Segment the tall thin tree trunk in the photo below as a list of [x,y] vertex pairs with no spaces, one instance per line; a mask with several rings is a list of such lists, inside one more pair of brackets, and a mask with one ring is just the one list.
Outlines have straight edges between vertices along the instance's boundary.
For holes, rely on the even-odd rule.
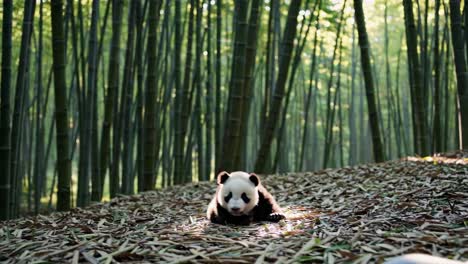
[[271,1],[270,6],[270,10],[268,18],[267,39],[266,45],[265,49],[266,49],[265,55],[266,59],[265,68],[265,79],[263,99],[261,111],[260,126],[261,131],[265,127],[269,109],[270,101],[270,93],[272,80],[272,75],[271,70],[273,62],[272,61],[274,58],[273,54],[274,52],[274,47],[272,38],[274,33],[273,26],[274,15],[275,5],[276,1]]
[[[286,94],[285,102],[281,116],[280,123],[280,127],[279,131],[277,138],[277,143],[276,152],[273,165],[273,171],[277,171],[278,162],[280,157],[283,150],[282,144],[283,134],[287,140],[287,134],[288,130],[285,129],[286,123],[286,117],[288,110],[294,85],[294,82],[296,78],[295,76],[301,60],[301,55],[303,50],[305,46],[313,19],[313,15],[311,15],[307,27],[306,31],[301,40],[301,36],[305,23],[302,24],[300,29],[299,36],[299,44],[296,48],[293,60],[292,65],[291,73],[289,77],[288,88]],[[311,13],[313,14],[319,2],[318,0],[314,6],[314,8]],[[309,4],[309,1],[306,2],[306,8]]]
[[34,200],[35,204],[34,209],[35,214],[38,214],[40,209],[40,200],[43,189],[43,183],[46,176],[41,173],[46,166],[43,161],[44,151],[44,119],[45,113],[42,106],[43,102],[42,69],[42,61],[43,39],[43,0],[40,1],[39,28],[39,35],[37,57],[37,79],[36,83],[37,87],[36,104],[37,105],[36,112],[36,144],[35,148],[36,151],[34,159],[34,173],[33,178],[35,191],[34,192]]
[[[386,145],[387,149],[387,154],[389,159],[392,159],[392,153],[393,148],[392,137],[392,115],[394,107],[392,90],[391,75],[390,61],[389,54],[389,43],[388,20],[388,0],[385,1],[384,20],[384,38],[385,46],[384,44],[385,54],[385,69],[386,67],[385,73],[386,81],[387,105],[387,129],[384,128],[384,125],[382,126],[384,130],[383,133],[384,138],[387,137],[387,141],[383,141],[384,145]],[[383,118],[383,116],[380,117]]]
[[[395,108],[397,109],[396,113],[396,117],[394,121],[394,125],[395,133],[397,137],[398,145],[402,146],[401,150],[398,152],[399,156],[403,155],[407,155],[409,152],[409,148],[408,143],[410,138],[407,132],[408,126],[405,121],[405,120],[402,116],[401,112],[403,111],[407,114],[405,103],[402,107],[401,101],[400,90],[400,67],[402,48],[400,47],[398,51],[397,59],[395,83],[396,96]],[[403,104],[405,101],[403,99]]]
[[355,88],[357,56],[356,55],[356,41],[355,34],[356,30],[355,25],[353,25],[352,34],[351,68],[351,72],[350,79],[351,77],[350,96],[350,106],[348,114],[349,128],[350,132],[349,139],[349,154],[348,165],[354,165],[357,163],[358,153],[357,149],[358,144],[357,139],[358,141],[358,134],[356,130],[356,121],[357,119],[355,113],[356,104],[355,101],[356,88]]
[[[190,5],[190,12],[189,16],[187,38],[186,53],[184,77],[181,89],[177,93],[178,98],[176,98],[177,103],[176,106],[176,124],[177,125],[175,132],[176,135],[175,140],[175,159],[175,179],[177,183],[187,182],[190,177],[192,171],[185,171],[184,161],[190,157],[184,157],[185,146],[185,142],[191,109],[192,102],[191,97],[191,91],[193,92],[194,87],[189,87],[192,81],[191,77],[192,67],[193,43],[193,37],[194,19],[196,6],[194,0],[191,0]],[[194,79],[199,77],[195,74],[194,74]],[[187,141],[190,142],[190,137]]]
[[212,105],[213,97],[213,87],[212,83],[213,79],[212,74],[212,64],[211,60],[212,56],[211,46],[212,40],[211,15],[211,3],[208,2],[207,15],[207,23],[206,27],[207,33],[207,44],[206,48],[207,52],[206,71],[206,86],[205,119],[205,138],[206,142],[205,151],[205,170],[206,174],[200,177],[201,180],[210,180],[211,170],[212,153],[213,141],[212,111],[213,111]]
[[[426,124],[426,128],[429,127],[428,121],[431,119],[426,117],[429,116],[430,118],[429,104],[428,106],[429,101],[428,98],[430,89],[429,82],[431,79],[429,71],[430,67],[430,57],[428,49],[429,37],[428,26],[429,4],[429,0],[425,0],[424,11],[423,38],[422,36],[421,56],[423,87],[422,91],[423,91],[423,105],[426,118],[425,120]],[[428,155],[431,149],[430,147],[432,142],[429,135],[426,140],[426,146]],[[426,134],[430,135],[431,131],[428,128]]]
[[[79,149],[78,185],[77,200],[77,206],[84,206],[88,204],[89,190],[89,174],[88,167],[89,163],[87,162],[89,158],[89,143],[87,135],[88,129],[88,123],[87,118],[85,105],[87,106],[88,102],[87,101],[86,92],[84,82],[85,77],[84,72],[80,72],[80,62],[81,58],[78,54],[79,50],[78,40],[78,36],[83,34],[78,34],[74,16],[74,6],[73,1],[68,0],[67,5],[70,14],[72,37],[72,45],[74,66],[73,75],[73,81],[72,85],[74,85],[76,90],[76,97],[70,96],[70,99],[76,99],[78,106],[78,119],[79,121],[78,132],[80,140]],[[80,15],[82,13],[80,7],[78,7]],[[72,149],[74,149],[73,145]]]
[[453,50],[457,80],[458,101],[460,109],[458,113],[460,138],[459,145],[460,149],[468,149],[468,74],[465,57],[465,47],[463,37],[462,23],[460,11],[460,0],[450,0],[450,13],[452,40]]
[[277,121],[279,116],[284,95],[285,86],[290,65],[292,51],[294,47],[294,40],[296,35],[297,19],[301,4],[301,0],[292,0],[289,7],[288,14],[281,47],[280,63],[276,85],[275,93],[266,125],[262,138],[262,142],[257,157],[255,164],[255,171],[259,173],[265,172],[269,169],[266,166],[270,155],[271,145],[277,126]]
[[433,32],[434,36],[434,58],[433,56],[434,64],[434,98],[433,96],[434,104],[434,110],[433,133],[433,152],[442,152],[442,135],[441,112],[441,99],[442,93],[441,93],[440,70],[440,63],[441,61],[439,49],[439,18],[440,0],[435,0],[435,11],[434,9],[435,17],[435,23]]
[[148,14],[149,25],[148,30],[149,30],[147,44],[148,67],[147,68],[147,82],[145,104],[144,127],[144,137],[143,141],[145,146],[143,155],[144,161],[144,169],[143,173],[144,183],[143,190],[154,190],[156,173],[154,169],[155,168],[156,154],[156,139],[156,131],[157,127],[156,120],[156,110],[157,86],[158,79],[156,49],[157,47],[157,26],[159,18],[159,11],[161,4],[161,0],[150,0]]
[[380,162],[384,161],[384,156],[379,125],[379,118],[376,104],[374,90],[375,92],[370,59],[370,49],[365,22],[365,18],[362,6],[362,0],[354,0],[355,16],[359,38],[359,44],[361,52],[361,63],[365,81],[367,104],[368,102],[368,109],[369,119],[372,136],[373,150],[375,161]]
[[61,211],[70,209],[70,190],[71,164],[69,148],[68,115],[67,108],[65,52],[65,37],[63,25],[62,0],[53,0],[51,4],[52,30],[53,59],[55,96],[56,120],[57,163],[58,179],[57,202],[57,209]]
[[[218,0],[216,3],[216,44],[215,73],[216,77],[215,100],[215,168],[219,167],[221,156],[221,136],[222,138],[221,129],[221,75],[221,43],[222,19],[221,15],[222,11],[222,0]],[[216,170],[215,173],[216,176]]]
[[[135,49],[134,44],[134,36],[136,16],[136,9],[137,1],[132,1],[129,10],[129,19],[127,34],[127,42],[123,80],[120,110],[119,110],[122,122],[119,130],[122,135],[118,142],[118,146],[122,145],[122,193],[126,194],[130,194],[134,191],[131,188],[131,172],[130,168],[131,164],[131,150],[133,145],[133,141],[131,135],[131,122],[130,118],[133,99],[133,75],[134,68],[133,50]],[[117,157],[114,157],[115,166],[114,170],[118,170],[118,162]]]
[[412,0],[403,0],[405,21],[407,46],[409,70],[410,79],[412,98],[413,126],[415,138],[414,140],[415,144],[415,151],[421,155],[426,155],[429,153],[427,136],[428,132],[426,126],[427,124],[425,107],[422,75],[417,48],[417,35],[416,26],[414,21]]
[[19,174],[19,158],[21,155],[21,139],[23,124],[22,120],[23,120],[25,113],[24,99],[27,92],[26,87],[27,66],[29,62],[29,48],[33,23],[33,18],[36,1],[29,0],[25,2],[24,18],[23,21],[20,51],[17,78],[15,92],[13,119],[11,134],[10,171],[10,186],[12,191],[10,193],[10,217],[12,218],[16,217],[19,206],[17,198],[19,194],[15,191],[18,189],[20,175]]
[[[104,21],[100,29],[100,34],[98,48],[97,52],[95,80],[94,88],[93,93],[93,106],[92,129],[92,153],[91,158],[93,161],[92,167],[93,177],[99,177],[99,179],[95,180],[96,186],[92,186],[92,201],[100,201],[102,197],[103,193],[104,178],[101,175],[100,150],[99,138],[98,125],[98,109],[97,105],[98,99],[98,73],[104,38],[107,27],[109,12],[111,5],[112,1],[107,1],[103,19]],[[102,60],[101,65],[102,69],[101,71],[104,80],[104,63]],[[104,87],[104,82],[102,82]],[[103,93],[103,97],[105,96]]]
[[[94,140],[93,131],[98,128],[94,128],[94,116],[98,114],[94,112],[97,110],[96,104],[97,104],[95,93],[97,95],[97,70],[98,44],[97,33],[99,18],[99,0],[93,0],[92,6],[91,23],[89,35],[88,54],[88,71],[87,78],[88,98],[89,104],[86,108],[87,111],[86,116],[88,124],[87,127],[87,137],[89,145],[88,152],[87,166],[88,171],[97,166],[95,164],[98,160],[93,159],[93,147],[96,142],[92,141]],[[101,179],[97,173],[91,173],[91,185],[92,187],[91,200],[98,201],[99,199],[98,191],[101,185]]]
[[[305,115],[304,119],[305,121],[303,133],[302,138],[302,143],[300,147],[301,149],[299,160],[298,170],[301,171],[305,169],[303,166],[304,158],[305,158],[306,140],[308,136],[309,119],[310,107],[312,97],[313,87],[313,83],[316,65],[317,55],[318,32],[320,27],[319,21],[320,15],[320,4],[318,4],[319,9],[318,10],[316,20],[316,27],[314,35],[314,39],[312,55],[312,62],[310,68],[309,83],[306,102],[304,107],[305,109]],[[316,124],[311,124],[314,126]]]
[[[175,30],[174,45],[175,49],[174,56],[174,75],[176,98],[175,97],[174,108],[175,108],[174,113],[174,134],[175,132],[173,152],[174,156],[174,183],[177,184],[182,182],[183,167],[183,163],[184,157],[183,158],[182,115],[183,93],[182,88],[180,84],[181,69],[181,56],[180,56],[182,44],[182,40],[181,9],[181,0],[175,0]],[[188,37],[192,37],[190,33]],[[192,17],[192,11],[190,15]],[[187,42],[191,44],[191,41]],[[191,50],[188,47],[187,50]],[[189,30],[190,32],[190,25]]]
[[466,57],[468,59],[468,25],[468,6],[465,0],[464,8],[464,12],[463,10],[464,16],[464,22],[465,22],[464,26],[465,32],[464,36]]
[[[143,82],[144,68],[143,51],[144,42],[143,33],[143,29],[144,13],[142,9],[140,1],[136,1],[136,18],[137,22],[136,39],[135,62],[137,69],[137,91],[135,120],[137,127],[137,143],[136,166],[137,178],[138,182],[137,189],[138,192],[142,192],[144,189],[144,183],[143,172],[144,168],[143,157],[143,151],[144,147],[143,142],[144,133],[143,126],[143,107],[144,101]],[[166,1],[166,6],[168,5]]]
[[[333,102],[331,102],[331,87],[329,85],[327,102],[330,102],[332,106],[329,107],[329,112],[327,115],[327,127],[325,131],[325,149],[328,149],[328,152],[325,152],[324,159],[323,168],[330,166],[329,161],[334,162],[334,155],[336,154],[334,150],[334,142],[333,137],[334,135],[333,126],[335,118],[335,114],[338,102],[338,98],[340,97],[341,80],[342,54],[343,53],[342,46],[342,38],[338,38],[337,41],[339,41],[338,65],[337,72],[336,90],[333,96]],[[331,165],[333,168],[337,165],[333,163]]]
[[234,45],[231,78],[229,89],[229,95],[224,124],[224,130],[221,151],[221,156],[222,158],[217,171],[227,170],[228,171],[239,169],[236,159],[237,154],[240,150],[241,125],[242,115],[242,109],[245,105],[245,99],[243,96],[243,90],[245,83],[246,47],[248,30],[247,23],[247,19],[248,1],[244,0],[235,1],[235,28]]
[[[112,0],[112,31],[111,48],[109,58],[108,81],[107,95],[105,101],[104,118],[102,128],[100,152],[100,173],[101,183],[103,186],[106,173],[109,166],[110,148],[110,144],[111,140],[110,133],[113,121],[113,117],[117,101],[119,78],[118,79],[119,71],[119,57],[120,49],[119,45],[120,39],[122,14],[123,10],[123,0]],[[113,197],[116,195],[118,188],[118,180],[111,177],[109,178],[110,196]]]
[[331,101],[333,81],[334,74],[335,68],[335,60],[341,37],[341,30],[344,19],[344,10],[346,6],[346,0],[343,3],[342,8],[340,14],[340,19],[338,23],[335,44],[331,61],[330,72],[330,76],[328,80],[327,86],[326,113],[326,122],[325,126],[324,135],[325,140],[324,145],[323,163],[322,167],[325,168],[328,166],[328,162],[329,160],[332,147],[332,142],[330,141],[330,137],[332,129],[331,114],[332,113],[331,108]]
[[2,172],[0,176],[0,220],[5,220],[10,218],[10,194],[11,190],[10,179],[10,153],[11,149],[10,132],[10,99],[11,77],[12,47],[12,24],[13,2],[12,0],[3,0],[2,47],[1,77],[0,106],[0,167],[2,168]]
[[260,27],[259,22],[261,7],[260,8],[261,0],[255,0],[251,2],[250,15],[247,31],[247,44],[245,48],[245,52],[244,85],[242,91],[243,101],[243,105],[241,109],[240,132],[241,137],[239,139],[239,148],[234,157],[235,162],[234,165],[239,168],[244,168],[245,166],[240,157],[245,150],[247,142],[247,130],[249,118],[251,101],[253,96],[253,91],[254,82],[253,73],[255,66],[255,62],[257,50],[257,43],[259,27]]
[[[198,180],[206,174],[204,166],[204,151],[203,136],[202,113],[202,107],[201,102],[203,94],[202,89],[201,62],[201,57],[203,53],[202,32],[201,34],[202,26],[202,17],[203,13],[202,8],[202,4],[200,4],[200,0],[195,0],[196,16],[196,22],[195,26],[196,30],[195,37],[195,55],[196,53],[195,62],[194,81],[194,85],[196,90],[195,107],[196,128],[197,147],[198,169]],[[191,177],[188,182],[192,181]]]
[[[449,93],[450,73],[449,75],[450,70],[449,69],[450,65],[449,60],[450,62],[450,49],[451,43],[449,35],[448,23],[446,18],[444,29],[445,48],[444,61],[445,59],[444,70],[444,80],[443,84],[444,92],[444,108],[445,106],[444,112],[445,114],[444,119],[444,123],[443,127],[444,129],[443,136],[444,140],[443,147],[444,151],[449,149],[449,135],[448,131],[450,122],[449,118],[451,114],[449,110],[449,102],[450,98]],[[447,18],[447,8],[444,4],[444,10]]]

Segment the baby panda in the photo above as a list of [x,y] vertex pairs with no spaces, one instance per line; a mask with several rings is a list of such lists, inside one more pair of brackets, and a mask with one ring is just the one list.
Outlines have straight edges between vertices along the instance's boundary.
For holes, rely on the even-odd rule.
[[210,203],[207,210],[207,217],[212,223],[223,224],[248,225],[254,221],[266,221],[277,222],[286,217],[281,213],[281,209],[273,197],[262,185],[259,178],[256,174],[237,171],[232,173],[222,172],[217,175],[217,188],[216,193]]

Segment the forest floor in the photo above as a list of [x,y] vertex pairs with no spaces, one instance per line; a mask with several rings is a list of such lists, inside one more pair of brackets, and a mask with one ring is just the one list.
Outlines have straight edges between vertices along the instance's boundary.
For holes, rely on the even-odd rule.
[[0,260],[7,263],[39,261],[58,262],[102,262],[227,263],[287,263],[291,262],[322,263],[380,263],[390,257],[411,252],[419,252],[468,261],[468,153],[455,152],[441,157],[416,158],[412,157],[378,164],[372,164],[336,169],[328,169],[312,173],[292,173],[262,177],[264,183],[284,209],[288,219],[277,223],[259,223],[244,227],[211,224],[206,220],[205,210],[215,190],[215,182],[205,182],[173,187],[164,190],[117,198],[107,203],[97,204],[83,209],[77,208],[69,212],[25,218],[0,223]]

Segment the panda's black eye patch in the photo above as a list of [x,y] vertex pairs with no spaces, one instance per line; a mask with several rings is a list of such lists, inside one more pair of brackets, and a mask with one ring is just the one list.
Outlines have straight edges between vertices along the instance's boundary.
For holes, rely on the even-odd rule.
[[229,201],[232,197],[232,192],[228,192],[230,193],[228,195],[224,197],[226,203],[230,202]]
[[241,197],[242,199],[245,203],[249,203],[250,200],[246,194],[247,193],[242,193]]

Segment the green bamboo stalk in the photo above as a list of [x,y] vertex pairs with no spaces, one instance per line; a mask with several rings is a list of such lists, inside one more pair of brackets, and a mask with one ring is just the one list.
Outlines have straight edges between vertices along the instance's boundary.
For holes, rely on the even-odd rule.
[[62,211],[69,210],[71,205],[70,198],[70,189],[71,165],[69,147],[68,117],[67,108],[66,81],[65,46],[64,37],[65,37],[63,25],[62,0],[54,0],[51,2],[52,32],[53,58],[54,72],[54,82],[56,117],[56,126],[57,164],[58,178],[57,201],[57,210]]
[[14,107],[11,135],[10,170],[10,183],[12,192],[10,192],[10,218],[16,218],[19,208],[18,199],[18,192],[17,192],[19,184],[19,160],[21,153],[21,139],[23,127],[23,122],[25,111],[24,101],[25,101],[26,88],[27,66],[29,62],[29,48],[31,36],[34,11],[35,5],[35,1],[29,0],[25,2],[24,18],[23,21],[21,42],[18,69],[15,92]]
[[273,100],[262,139],[262,141],[255,164],[255,171],[259,173],[267,172],[267,161],[270,155],[271,145],[277,125],[285,90],[285,86],[290,65],[292,51],[294,47],[294,40],[296,35],[297,19],[301,4],[301,0],[292,0],[289,7],[287,20],[283,35],[283,38],[281,46],[280,67],[279,65],[278,78],[276,84],[275,95],[273,96]]
[[156,173],[154,169],[155,165],[156,155],[155,151],[156,143],[156,131],[157,127],[156,120],[156,110],[157,84],[159,76],[156,70],[157,65],[156,48],[157,36],[156,36],[159,17],[159,10],[161,6],[161,1],[157,0],[150,0],[148,13],[149,21],[147,47],[148,64],[147,73],[147,82],[145,104],[144,127],[144,139],[143,141],[145,146],[143,155],[144,161],[144,169],[143,173],[144,183],[143,190],[152,190],[155,186],[155,179]]
[[459,149],[468,149],[468,73],[466,63],[463,36],[462,23],[460,11],[460,0],[450,0],[450,10],[451,32],[456,75],[457,79],[457,92],[459,105],[458,120],[460,131]]
[[359,44],[361,52],[361,62],[366,88],[366,96],[368,105],[369,123],[371,128],[373,151],[375,162],[381,162],[385,160],[384,152],[382,144],[380,128],[379,127],[379,118],[375,101],[375,97],[374,90],[375,92],[373,77],[371,69],[369,40],[368,40],[364,14],[362,6],[362,0],[354,0],[355,16],[359,38]]
[[0,176],[0,220],[5,220],[10,218],[10,191],[11,193],[10,166],[11,140],[10,135],[11,131],[10,122],[10,101],[11,79],[12,46],[12,24],[13,2],[12,0],[3,0],[2,45],[1,80],[0,103],[0,167],[2,168],[2,172]]

